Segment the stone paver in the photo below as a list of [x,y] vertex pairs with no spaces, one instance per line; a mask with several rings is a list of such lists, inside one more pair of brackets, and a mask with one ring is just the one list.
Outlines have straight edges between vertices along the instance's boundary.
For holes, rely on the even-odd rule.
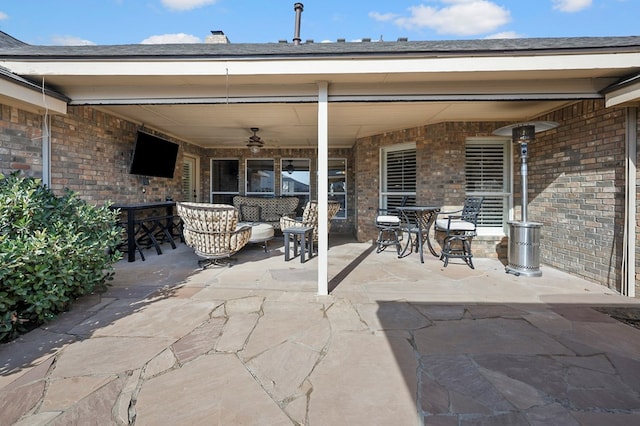
[[340,240],[329,249],[329,269],[333,292],[328,296],[316,295],[317,256],[303,264],[283,261],[282,246],[275,241],[266,255],[261,247],[248,247],[236,255],[230,267],[198,270],[195,256],[183,244],[159,257],[150,252],[146,262],[119,263],[113,285],[106,294],[87,297],[53,322],[0,347],[0,426],[92,424],[135,425],[420,425],[640,425],[640,330],[615,320],[594,308],[601,306],[640,306],[640,300],[627,299],[606,288],[544,267],[542,278],[507,275],[499,261],[475,258],[476,270],[454,263],[443,269],[441,261],[428,255],[422,265],[415,254],[399,260],[392,252],[374,253],[369,245]]

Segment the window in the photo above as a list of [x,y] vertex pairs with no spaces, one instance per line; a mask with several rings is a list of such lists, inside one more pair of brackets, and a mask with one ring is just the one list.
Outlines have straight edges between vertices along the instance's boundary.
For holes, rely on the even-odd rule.
[[347,219],[347,182],[346,178],[347,174],[347,161],[343,158],[330,158],[328,161],[328,190],[329,188],[328,199],[331,201],[338,201],[341,205],[340,209],[334,218],[339,219]]
[[211,203],[232,204],[234,196],[239,194],[239,159],[211,159]]
[[271,197],[275,196],[275,184],[274,159],[246,159],[246,195],[251,196],[256,196]]
[[194,202],[197,201],[196,174],[196,168],[197,159],[186,155],[183,158],[182,188],[182,201],[190,201]]
[[300,201],[298,205],[297,215],[301,216],[303,208],[310,199],[310,159],[281,159],[281,196],[293,196],[298,197]]
[[471,139],[466,142],[465,158],[466,196],[480,196],[484,197],[482,208],[478,220],[478,233],[487,235],[504,234],[508,215],[510,194],[509,141],[499,140],[479,140]]
[[408,197],[406,205],[415,205],[417,168],[416,159],[416,152],[415,143],[394,146],[382,149],[381,174],[381,185],[380,208],[392,208],[400,205],[404,197]]

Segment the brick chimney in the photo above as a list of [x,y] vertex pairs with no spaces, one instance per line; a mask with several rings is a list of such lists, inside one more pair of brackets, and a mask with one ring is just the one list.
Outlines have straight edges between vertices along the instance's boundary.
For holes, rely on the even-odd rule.
[[205,43],[220,44],[227,44],[231,42],[229,40],[222,30],[212,30],[210,35],[206,37],[205,42]]

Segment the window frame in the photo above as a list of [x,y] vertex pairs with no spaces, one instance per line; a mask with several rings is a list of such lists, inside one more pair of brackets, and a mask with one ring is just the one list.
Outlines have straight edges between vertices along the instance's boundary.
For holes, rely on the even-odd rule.
[[[510,139],[506,139],[497,137],[471,137],[466,139],[465,144],[465,193],[467,197],[476,196],[484,197],[483,206],[480,213],[477,226],[477,234],[480,236],[484,235],[491,236],[505,236],[508,232],[508,223],[512,214],[512,202],[513,198],[512,187],[512,149]],[[477,190],[470,190],[471,182],[469,170],[469,147],[478,147],[495,148],[500,147],[502,150],[501,190],[488,190],[484,188]],[[491,214],[501,214],[501,225],[497,226],[485,225],[484,221],[492,221],[486,216]],[[498,198],[502,200],[502,209],[501,213],[497,213],[497,210],[491,210],[497,203],[490,200]],[[481,159],[481,168],[485,164],[484,159]],[[491,157],[487,156],[489,163]],[[487,174],[491,175],[491,169]],[[478,182],[482,182],[481,178]]]
[[[276,196],[276,177],[275,158],[246,158],[245,161],[245,168],[244,172],[245,178],[245,196],[262,197],[266,197],[271,198]],[[250,172],[249,163],[254,161],[258,161],[271,162],[271,170],[267,170],[271,173],[271,186],[270,191],[249,191],[250,183],[249,174]]]
[[[339,211],[332,219],[345,220],[348,218],[348,199],[347,195],[348,181],[348,159],[345,157],[332,157],[328,158],[328,173],[328,200],[340,202],[341,206]],[[343,162],[344,166],[342,170],[342,178],[336,178],[332,179],[331,173],[331,165],[332,161],[336,162],[339,161]],[[332,186],[337,182],[343,182],[342,190],[339,190],[339,186]]]
[[[408,197],[405,205],[414,205],[417,193],[418,159],[416,142],[407,142],[405,143],[388,146],[380,148],[380,173],[379,180],[380,184],[379,189],[379,209],[387,209],[399,206],[403,197]],[[398,152],[400,151],[413,151],[415,156],[414,171],[413,190],[408,190],[403,186],[402,190],[398,191],[390,191],[388,187],[388,180],[389,154]]]
[[[231,158],[210,158],[210,168],[211,172],[210,177],[210,203],[215,203],[219,201],[224,201],[223,204],[232,204],[228,200],[232,200],[233,196],[240,194],[240,158],[229,157]],[[228,162],[230,161],[235,161],[238,171],[236,176],[237,186],[236,184],[237,190],[235,191],[218,191],[214,190],[214,181],[217,175],[214,171],[215,171],[216,167],[214,165],[218,162]],[[226,200],[215,200],[216,197],[222,197]]]
[[[312,163],[310,158],[304,158],[284,157],[280,159],[280,196],[296,196],[300,201],[296,212],[302,215],[302,210],[308,201],[311,200],[311,188],[312,182],[311,167]],[[308,188],[307,192],[299,191],[285,191],[285,177],[289,175],[285,168],[290,160],[297,163],[306,162],[306,170],[308,173]]]

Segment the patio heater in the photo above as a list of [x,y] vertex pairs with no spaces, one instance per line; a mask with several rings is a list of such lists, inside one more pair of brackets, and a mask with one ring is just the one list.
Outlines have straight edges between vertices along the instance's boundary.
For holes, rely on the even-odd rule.
[[512,137],[512,142],[520,144],[521,174],[521,221],[509,221],[509,229],[508,265],[505,272],[520,275],[537,277],[542,275],[540,268],[540,232],[542,223],[528,221],[527,213],[528,197],[527,174],[528,143],[535,141],[535,134],[558,127],[558,123],[549,121],[536,121],[505,126],[494,131],[495,135]]

